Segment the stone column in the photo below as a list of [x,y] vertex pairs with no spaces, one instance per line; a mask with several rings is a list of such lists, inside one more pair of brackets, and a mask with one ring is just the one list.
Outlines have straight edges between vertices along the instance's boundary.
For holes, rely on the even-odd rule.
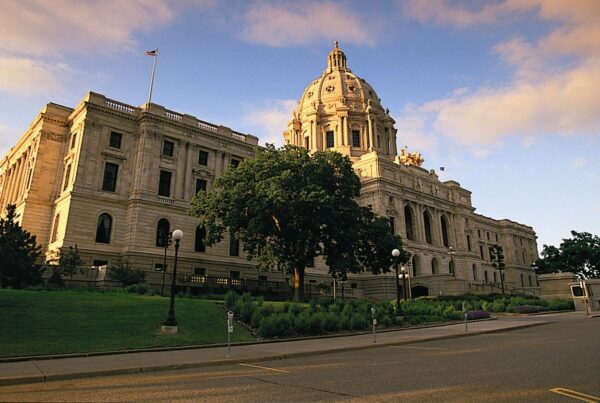
[[368,122],[368,149],[373,149],[374,147],[374,141],[373,124],[372,119],[370,115],[367,116]]

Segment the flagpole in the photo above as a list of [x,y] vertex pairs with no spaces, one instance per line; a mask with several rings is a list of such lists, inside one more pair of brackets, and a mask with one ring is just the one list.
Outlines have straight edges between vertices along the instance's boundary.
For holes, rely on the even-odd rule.
[[[151,78],[149,92],[147,104],[150,105],[152,97],[153,83],[154,83],[155,71],[157,57],[158,53],[157,50],[159,49],[155,49],[152,55],[154,58],[153,62]],[[150,52],[146,52],[147,55]]]

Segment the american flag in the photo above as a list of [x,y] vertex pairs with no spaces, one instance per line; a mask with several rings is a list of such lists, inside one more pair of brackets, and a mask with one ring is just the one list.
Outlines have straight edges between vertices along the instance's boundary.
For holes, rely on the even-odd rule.
[[157,54],[158,49],[156,48],[157,49],[146,51],[144,53],[145,55],[152,56],[156,56]]

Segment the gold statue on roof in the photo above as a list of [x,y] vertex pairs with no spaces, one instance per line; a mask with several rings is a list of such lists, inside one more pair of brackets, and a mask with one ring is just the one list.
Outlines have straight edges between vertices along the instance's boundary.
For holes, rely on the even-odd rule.
[[413,152],[407,152],[407,146],[401,147],[400,154],[396,158],[396,162],[406,165],[406,166],[413,165],[421,167],[424,161],[424,159],[421,154],[421,153],[417,151]]

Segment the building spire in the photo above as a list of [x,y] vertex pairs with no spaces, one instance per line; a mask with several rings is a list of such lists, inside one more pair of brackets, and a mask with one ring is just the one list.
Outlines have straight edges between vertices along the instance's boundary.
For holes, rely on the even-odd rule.
[[338,70],[346,70],[346,57],[344,53],[340,50],[338,45],[338,41],[334,41],[334,47],[330,52],[328,56],[328,67],[329,71]]

